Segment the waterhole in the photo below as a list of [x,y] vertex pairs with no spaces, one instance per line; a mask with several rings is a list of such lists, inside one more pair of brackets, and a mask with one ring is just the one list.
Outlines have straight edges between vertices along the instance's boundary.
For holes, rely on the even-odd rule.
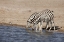
[[43,30],[42,34],[41,32],[36,32],[29,29],[21,28],[22,27],[9,26],[0,26],[0,42],[64,42],[64,33],[56,32],[48,32],[44,30]]

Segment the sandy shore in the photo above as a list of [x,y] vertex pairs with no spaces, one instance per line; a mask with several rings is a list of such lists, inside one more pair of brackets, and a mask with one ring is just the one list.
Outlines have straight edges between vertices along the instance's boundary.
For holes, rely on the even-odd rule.
[[58,26],[60,28],[59,31],[63,31],[64,33],[64,7],[63,3],[64,5],[64,0],[47,0],[49,1],[45,0],[39,0],[41,1],[37,0],[24,0],[26,1],[22,0],[12,0],[14,1],[10,0],[0,0],[0,24],[3,25],[10,25],[8,24],[13,23],[11,24],[17,26],[21,26],[25,27],[26,26],[26,22],[28,18],[29,18],[32,13],[44,10],[45,9],[49,9],[54,11],[55,19],[54,17],[55,25]]
[[[3,26],[1,25],[6,26],[14,26],[24,28],[26,28],[26,25],[22,25],[14,24],[2,23],[0,23],[0,26]],[[55,26],[56,28],[55,32],[59,32],[64,33],[64,27]],[[53,28],[51,31],[52,32],[54,32]],[[44,30],[45,25],[43,28]],[[48,30],[47,29],[47,31],[48,31]]]

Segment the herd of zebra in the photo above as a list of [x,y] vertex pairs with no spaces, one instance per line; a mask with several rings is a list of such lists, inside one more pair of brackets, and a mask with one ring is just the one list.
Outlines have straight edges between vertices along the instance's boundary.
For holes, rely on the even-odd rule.
[[42,26],[45,21],[46,24],[46,31],[48,28],[50,23],[50,27],[49,32],[52,28],[52,23],[54,27],[54,31],[55,29],[54,16],[53,11],[49,10],[50,9],[45,9],[45,10],[38,12],[33,13],[29,18],[27,21],[27,26],[25,27],[29,28],[32,24],[32,29],[37,30],[35,31],[40,31],[41,33],[42,29]]

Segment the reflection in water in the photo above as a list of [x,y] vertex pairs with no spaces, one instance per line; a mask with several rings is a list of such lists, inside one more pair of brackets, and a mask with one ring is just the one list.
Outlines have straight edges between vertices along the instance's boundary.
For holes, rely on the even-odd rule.
[[29,29],[22,28],[20,27],[8,26],[0,26],[0,42],[63,42],[64,40],[64,33],[54,32],[49,32],[45,30],[42,31],[44,32],[39,33],[41,32],[36,32]]
[[26,30],[27,32],[33,35],[37,35],[36,36],[38,35],[43,36],[41,35],[48,36],[53,34],[53,32],[49,32],[45,30],[44,30],[41,32],[37,32],[33,30],[27,29]]

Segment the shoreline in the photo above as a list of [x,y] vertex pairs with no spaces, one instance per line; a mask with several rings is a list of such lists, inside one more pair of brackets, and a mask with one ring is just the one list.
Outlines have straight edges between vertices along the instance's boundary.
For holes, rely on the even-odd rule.
[[[4,23],[0,23],[0,26],[3,26],[1,25],[6,26],[12,26],[21,27],[26,28],[26,25],[22,25],[14,24]],[[57,27],[59,26],[55,27],[59,29],[55,30],[57,32],[59,32],[64,33],[64,28],[62,27]],[[52,31],[53,31],[53,30],[52,29]]]
[[0,23],[0,27],[1,25],[6,26],[12,26],[21,27],[26,28],[26,25],[22,25],[14,24],[4,23]]

